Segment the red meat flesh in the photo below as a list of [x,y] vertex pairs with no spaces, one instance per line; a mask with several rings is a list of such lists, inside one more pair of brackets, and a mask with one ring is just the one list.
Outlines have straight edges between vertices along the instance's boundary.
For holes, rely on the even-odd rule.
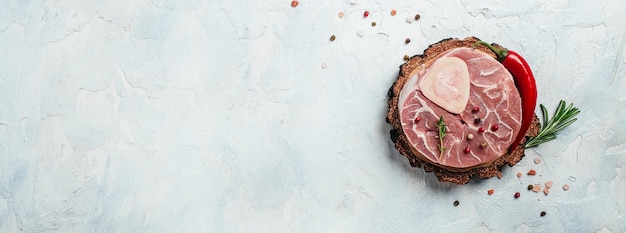
[[[470,93],[468,102],[464,110],[458,114],[450,113],[424,96],[420,88],[420,82],[428,73],[433,65],[412,75],[401,91],[399,105],[401,122],[404,132],[412,146],[427,159],[434,163],[450,167],[464,168],[488,163],[505,154],[520,129],[521,121],[521,99],[511,74],[497,60],[482,52],[469,48],[455,48],[441,54],[434,60],[434,64],[440,59],[446,57],[457,57],[465,62],[470,77]],[[440,143],[438,129],[436,125],[441,115],[448,131],[443,139],[443,147],[447,149],[441,154],[439,147]],[[468,139],[469,134],[473,134],[473,139]],[[482,126],[485,132],[478,132]],[[476,118],[480,119],[480,123],[475,123]],[[470,147],[469,154],[464,148]],[[497,130],[493,130],[493,125],[497,125]],[[473,111],[477,106],[479,111]],[[420,116],[420,121],[414,120]]]

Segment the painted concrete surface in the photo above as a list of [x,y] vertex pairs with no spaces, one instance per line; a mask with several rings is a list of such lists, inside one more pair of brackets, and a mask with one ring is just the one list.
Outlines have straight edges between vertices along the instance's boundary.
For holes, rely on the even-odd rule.
[[[626,56],[626,1],[503,1],[440,0],[436,1],[303,0],[293,9],[289,0],[251,1],[27,1],[0,1],[0,224],[1,232],[626,232],[626,124]],[[502,179],[475,180],[464,186],[439,183],[433,174],[409,166],[393,147],[385,119],[387,90],[395,79],[404,55],[415,55],[442,38],[474,36],[503,45],[524,55],[536,73],[540,102],[552,110],[561,99],[574,103],[582,110],[577,123],[563,131],[556,140],[527,151],[526,158],[517,166],[504,168]],[[549,195],[525,190],[528,184],[555,182]],[[536,176],[525,175],[530,168],[538,171]],[[522,193],[519,199],[512,198],[515,192]]]

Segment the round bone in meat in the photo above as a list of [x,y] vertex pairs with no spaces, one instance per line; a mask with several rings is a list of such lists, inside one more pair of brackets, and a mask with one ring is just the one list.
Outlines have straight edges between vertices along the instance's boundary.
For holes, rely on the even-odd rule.
[[444,109],[452,113],[458,114],[464,110],[467,104],[469,97],[469,92],[470,86],[468,69],[465,62],[459,58],[455,57],[442,57],[433,63],[429,72],[426,73],[419,83],[419,87],[425,97]]

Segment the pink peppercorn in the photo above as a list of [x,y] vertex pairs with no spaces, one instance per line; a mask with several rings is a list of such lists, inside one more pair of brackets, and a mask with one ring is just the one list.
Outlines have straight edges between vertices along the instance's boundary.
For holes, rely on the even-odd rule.
[[414,122],[417,123],[420,121],[421,121],[421,117],[416,117],[418,118],[415,118]]

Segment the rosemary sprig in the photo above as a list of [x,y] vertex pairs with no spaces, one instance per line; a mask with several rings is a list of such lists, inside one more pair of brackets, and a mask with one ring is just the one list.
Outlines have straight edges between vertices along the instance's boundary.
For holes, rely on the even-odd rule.
[[446,133],[447,129],[445,123],[444,125],[444,120],[442,116],[440,116],[440,118],[436,126],[438,128],[439,138],[440,143],[439,143],[438,147],[440,151],[440,155],[439,158],[441,158],[446,149],[447,148],[443,147],[443,139],[446,135]]
[[525,148],[534,147],[538,145],[555,139],[557,132],[570,125],[575,122],[578,118],[573,118],[581,112],[578,108],[574,107],[572,103],[566,106],[566,101],[561,100],[555,112],[553,117],[549,119],[548,113],[544,105],[540,104],[541,109],[543,117],[543,124],[537,136],[532,138],[525,143]]

